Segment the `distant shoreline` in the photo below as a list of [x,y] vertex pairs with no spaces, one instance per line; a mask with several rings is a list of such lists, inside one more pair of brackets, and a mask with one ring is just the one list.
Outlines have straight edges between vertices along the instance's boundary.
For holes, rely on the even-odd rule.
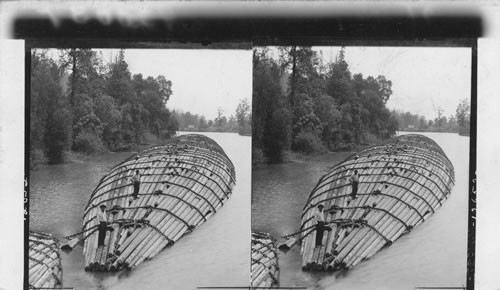
[[436,131],[422,130],[416,129],[410,130],[406,129],[402,130],[398,130],[397,132],[404,132],[423,133],[451,133],[458,134],[462,136],[470,136],[470,130],[466,130],[461,128],[460,127],[458,131]]

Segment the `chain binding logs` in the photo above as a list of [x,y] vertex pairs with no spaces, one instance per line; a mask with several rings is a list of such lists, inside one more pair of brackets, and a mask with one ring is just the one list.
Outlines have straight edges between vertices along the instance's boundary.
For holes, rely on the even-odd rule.
[[[352,268],[360,262],[371,257],[383,248],[390,245],[399,238],[429,218],[443,203],[449,196],[454,183],[454,167],[442,149],[431,139],[421,135],[411,134],[397,137],[382,145],[374,146],[353,155],[330,169],[328,173],[321,178],[311,193],[301,215],[301,240],[302,268],[306,271],[336,271]],[[319,204],[324,205],[325,229],[321,246],[316,246],[316,230],[314,214]],[[356,169],[360,175],[357,194],[353,198],[350,177]]]
[[[84,212],[83,220],[85,271],[116,271],[133,268],[144,261],[152,258],[165,248],[171,246],[183,236],[202,224],[222,207],[229,197],[235,184],[235,171],[234,166],[221,147],[214,141],[206,136],[191,134],[177,137],[170,140],[164,145],[151,147],[115,166],[101,180],[92,194]],[[104,246],[98,246],[98,238],[99,228],[97,216],[102,205],[106,206],[107,223]],[[135,198],[132,177],[137,169],[141,174],[138,194]]]
[[251,259],[251,284],[252,288],[264,289],[270,289],[275,287],[279,287],[279,268],[277,250],[276,244],[273,238],[267,233],[252,232]]
[[59,242],[51,235],[46,233],[30,231],[29,234],[29,247],[28,251],[29,267],[28,273],[29,277],[29,288],[32,289],[43,288],[47,289],[60,288],[62,285],[62,274],[61,259],[59,247]]

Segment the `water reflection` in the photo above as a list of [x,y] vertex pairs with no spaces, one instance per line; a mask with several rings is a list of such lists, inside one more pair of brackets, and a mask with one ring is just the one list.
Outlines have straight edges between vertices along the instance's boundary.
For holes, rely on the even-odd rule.
[[[198,286],[211,286],[248,285],[250,262],[248,258],[250,251],[250,206],[251,138],[227,133],[207,133],[204,134],[218,142],[232,161],[236,169],[236,185],[233,190],[233,194],[229,200],[214,216],[192,233],[179,240],[174,246],[129,272],[111,273],[84,273],[84,261],[81,247],[76,247],[71,253],[62,253],[63,277],[63,286],[81,289],[194,289]],[[53,233],[58,239],[81,230],[83,211],[91,193],[97,185],[101,177],[113,166],[128,157],[131,153],[112,153],[98,156],[82,163],[56,165],[31,172],[30,205],[30,229]]]
[[[449,200],[429,220],[416,228],[409,234],[401,238],[390,247],[381,251],[368,261],[364,261],[348,272],[333,274],[302,272],[301,267],[300,247],[295,247],[287,253],[280,253],[280,281],[282,286],[308,286],[313,289],[413,289],[417,286],[465,286],[466,278],[467,221],[468,190],[469,138],[449,133],[423,133],[440,145],[454,165],[456,182]],[[277,237],[296,231],[300,224],[300,215],[307,198],[319,179],[329,168],[349,155],[345,153],[335,153],[318,157],[311,161],[267,166],[253,170],[252,223],[252,230],[267,231]]]

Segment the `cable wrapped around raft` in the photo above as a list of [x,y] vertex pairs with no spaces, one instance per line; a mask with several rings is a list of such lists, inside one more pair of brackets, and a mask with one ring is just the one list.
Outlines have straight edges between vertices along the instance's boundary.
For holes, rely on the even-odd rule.
[[29,276],[29,288],[54,288],[62,286],[62,275],[63,273],[61,265],[61,260],[58,241],[49,234],[30,231],[29,234],[29,245],[28,252],[29,268],[28,272]]
[[[168,141],[165,145],[153,147],[129,158],[111,169],[107,175],[103,177],[93,192],[84,212],[84,218],[82,231],[86,233],[84,247],[86,270],[97,271],[112,271],[131,268],[153,257],[166,247],[170,246],[184,235],[190,232],[203,223],[223,206],[231,194],[235,181],[235,171],[232,163],[219,145],[210,138],[199,135],[184,135]],[[98,230],[96,216],[102,204],[106,205],[110,230],[106,234],[103,247],[97,247]],[[135,199],[130,178],[137,169],[141,174],[140,189]],[[140,226],[130,226],[116,221],[128,220]]]
[[[304,270],[329,271],[352,268],[361,261],[369,258],[383,248],[390,245],[396,240],[430,217],[443,203],[449,196],[454,183],[454,169],[451,162],[440,147],[432,140],[424,136],[411,134],[400,136],[383,145],[371,147],[351,156],[333,167],[320,180],[311,193],[303,209],[301,228],[301,240],[302,266]],[[316,231],[313,216],[319,203],[325,207],[325,220],[333,228],[323,236],[322,246],[316,247],[315,242]],[[352,185],[349,179],[355,169],[360,175],[357,195],[352,197]],[[335,222],[343,220],[352,221],[351,223]]]
[[251,270],[251,286],[257,288],[266,288],[279,287],[279,265],[276,245],[270,234],[254,232],[252,235]]

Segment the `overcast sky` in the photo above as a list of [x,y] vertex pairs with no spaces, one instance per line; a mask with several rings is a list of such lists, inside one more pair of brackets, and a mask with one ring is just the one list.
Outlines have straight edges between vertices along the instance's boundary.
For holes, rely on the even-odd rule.
[[[437,115],[437,110],[440,106],[444,111],[444,116],[454,115],[460,100],[466,98],[470,100],[471,82],[471,48],[465,48],[397,47],[345,47],[345,57],[351,73],[362,73],[364,77],[383,75],[392,82],[392,89],[393,93],[387,104],[388,108],[424,115],[428,119],[434,119]],[[324,59],[328,61],[334,59],[341,47],[316,47],[317,51],[322,51]]]
[[[429,47],[345,47],[345,57],[352,74],[362,73],[364,77],[383,75],[392,82],[392,95],[387,104],[388,108],[424,115],[428,119],[435,119],[438,108],[442,107],[445,116],[454,115],[458,104],[464,98],[470,99],[471,59],[471,48]],[[125,49],[125,58],[132,74],[142,73],[144,77],[163,75],[172,82],[173,93],[167,105],[168,109],[176,109],[204,115],[209,119],[215,118],[219,106],[227,117],[234,113],[239,100],[246,98],[251,104],[252,88],[252,52],[248,50],[162,49]],[[333,61],[341,47],[314,47],[318,51],[322,51],[324,61]],[[117,55],[118,50],[102,50],[104,58],[110,61],[112,57]]]
[[[239,100],[247,98],[251,105],[252,87],[252,50],[219,50],[197,49],[125,49],[125,59],[132,74],[142,73],[142,77],[164,75],[167,80],[171,80],[173,93],[166,106],[170,109],[176,109],[197,114],[201,114],[210,119],[214,119],[217,114],[217,108],[221,107],[225,116],[234,115]],[[109,62],[111,55],[116,56],[119,50],[102,50],[104,58]]]

